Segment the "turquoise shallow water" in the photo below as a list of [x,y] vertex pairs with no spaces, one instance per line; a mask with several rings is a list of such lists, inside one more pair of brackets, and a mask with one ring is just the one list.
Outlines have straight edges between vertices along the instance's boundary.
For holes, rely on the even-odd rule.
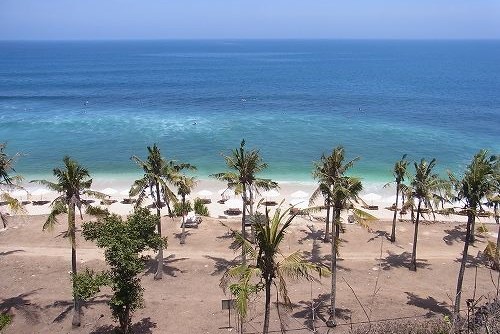
[[312,162],[339,144],[345,145],[348,158],[362,157],[352,172],[371,182],[390,181],[393,162],[406,152],[411,160],[436,157],[441,173],[447,169],[460,171],[480,147],[500,153],[500,41],[242,41],[145,41],[123,42],[0,42],[0,141],[8,141],[9,152],[24,152],[16,170],[30,177],[49,174],[66,153],[71,155],[96,174],[103,176],[111,174],[126,178],[138,171],[130,159],[130,155],[144,156],[147,144],[158,143],[167,157],[196,164],[201,178],[225,169],[221,155],[238,146],[243,137],[249,148],[258,148],[269,165],[267,176],[280,180],[311,181]]

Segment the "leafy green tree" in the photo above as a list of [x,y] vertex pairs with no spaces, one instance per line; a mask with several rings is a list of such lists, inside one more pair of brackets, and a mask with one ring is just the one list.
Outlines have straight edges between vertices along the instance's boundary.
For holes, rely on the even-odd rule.
[[415,171],[415,176],[411,183],[412,195],[411,200],[416,199],[418,200],[416,218],[414,225],[414,236],[412,253],[410,266],[409,269],[413,271],[417,271],[417,265],[416,261],[417,251],[418,233],[419,223],[422,212],[422,203],[426,207],[431,209],[435,198],[440,197],[439,190],[443,188],[444,184],[442,180],[439,179],[438,175],[433,173],[433,169],[436,163],[436,159],[432,159],[428,164],[425,159],[421,159],[420,163],[414,163]]
[[[159,219],[158,215],[151,215],[147,209],[139,208],[124,221],[118,215],[109,215],[96,222],[88,222],[83,225],[83,235],[85,239],[95,241],[98,247],[105,249],[105,257],[107,264],[112,268],[107,272],[97,275],[87,272],[87,277],[92,277],[98,281],[97,285],[107,284],[113,289],[113,295],[109,303],[113,316],[119,321],[121,334],[132,334],[131,327],[132,312],[143,306],[143,292],[138,275],[143,271],[145,266],[144,262],[145,258],[142,254],[147,249],[158,249],[166,247],[166,239],[162,239],[160,235],[155,231]],[[81,279],[85,284],[82,295],[90,296],[98,291],[95,283],[88,279]]]
[[[179,176],[181,170],[186,169],[192,169],[192,165],[180,163],[173,161],[168,161],[161,156],[160,150],[155,143],[153,147],[147,146],[148,156],[146,160],[142,160],[135,155],[131,158],[143,169],[144,173],[143,177],[135,181],[130,191],[130,196],[138,196],[136,204],[136,208],[141,206],[148,193],[153,199],[157,214],[159,218],[157,228],[160,237],[162,235],[161,220],[161,209],[163,205],[162,200],[163,199],[167,207],[169,215],[172,216],[172,211],[170,206],[170,202],[177,202],[176,196],[171,187],[173,183]],[[162,279],[163,275],[163,248],[159,248],[157,258],[157,268],[154,279]]]
[[[67,214],[68,224],[67,237],[68,235],[71,245],[71,273],[73,278],[77,273],[76,232],[75,221],[77,208],[83,221],[82,207],[86,207],[86,213],[97,216],[101,215],[105,215],[107,211],[90,205],[81,198],[84,195],[101,199],[105,198],[105,195],[91,190],[92,181],[88,170],[66,155],[63,159],[64,167],[52,169],[57,181],[53,182],[45,180],[34,180],[30,182],[39,183],[60,194],[51,204],[51,211],[43,226],[43,230],[52,229],[54,225],[58,222],[57,217],[62,214]],[[72,322],[73,326],[80,326],[81,308],[81,304],[78,298],[74,298],[74,310]],[[75,289],[75,284],[73,283],[73,292]]]
[[[12,175],[12,173],[16,173],[14,165],[20,155],[19,153],[12,156],[10,156],[5,152],[6,144],[0,142],[0,200],[5,201],[12,212],[17,213],[23,213],[24,211],[22,204],[16,199],[11,196],[6,190],[19,189],[23,189],[20,184],[23,178],[19,175]],[[0,210],[0,219],[2,223],[4,228],[7,226],[7,215]]]
[[342,146],[335,147],[330,156],[322,157],[322,174],[318,177],[322,182],[323,186],[318,189],[326,194],[326,198],[329,198],[329,202],[332,207],[332,219],[331,256],[330,270],[332,274],[331,277],[330,313],[327,326],[332,327],[336,327],[336,291],[337,257],[339,249],[341,225],[341,212],[352,208],[354,219],[358,222],[365,226],[368,221],[376,219],[373,216],[361,210],[354,208],[354,203],[358,202],[360,193],[362,189],[362,182],[357,178],[346,175],[349,170],[359,158],[345,162],[345,152]]
[[457,286],[454,309],[455,316],[459,317],[463,280],[468,254],[468,249],[469,245],[472,241],[471,236],[473,232],[475,219],[481,206],[481,201],[498,191],[500,186],[499,182],[500,178],[500,161],[498,156],[492,155],[488,157],[486,150],[480,150],[473,158],[472,162],[468,165],[462,178],[458,179],[452,174],[449,175],[451,183],[453,184],[456,192],[456,200],[464,201],[468,217],[466,234],[459,273],[458,275]]
[[[196,179],[193,177],[189,177],[185,175],[180,175],[174,182],[178,189],[178,195],[181,196],[182,203],[182,207],[185,208],[186,198],[189,195],[196,184]],[[185,244],[186,235],[185,234],[185,218],[187,214],[187,210],[182,213],[182,232],[180,242],[181,244]]]
[[280,246],[295,215],[289,215],[289,210],[282,211],[278,207],[270,219],[267,209],[265,217],[260,215],[253,216],[256,231],[255,238],[255,245],[238,232],[232,231],[236,237],[236,243],[248,257],[250,261],[228,269],[221,279],[221,287],[225,290],[229,287],[230,291],[236,298],[236,307],[239,314],[244,318],[247,314],[249,297],[253,294],[265,291],[265,306],[263,330],[264,334],[269,333],[269,325],[271,294],[271,290],[273,283],[277,288],[277,293],[285,306],[291,308],[291,304],[286,283],[286,278],[313,280],[312,272],[317,272],[320,276],[328,272],[328,268],[310,262],[304,259],[298,251],[284,257],[281,252]]
[[[267,190],[278,187],[277,183],[269,179],[257,178],[255,175],[267,168],[267,164],[263,162],[258,150],[245,151],[245,140],[242,140],[238,149],[233,149],[231,155],[224,157],[226,164],[230,171],[210,175],[219,180],[227,183],[229,188],[235,189],[235,193],[241,193],[243,202],[242,209],[242,218],[241,233],[245,237],[245,227],[247,203],[247,190],[250,195],[250,215],[253,215],[253,189],[262,189]],[[242,253],[243,264],[246,260],[245,255],[246,254]]]
[[396,238],[396,226],[398,207],[398,203],[401,186],[404,181],[407,174],[407,167],[409,163],[406,159],[406,154],[404,154],[401,159],[396,162],[394,166],[393,173],[395,179],[394,181],[396,184],[396,200],[395,205],[392,225],[392,229],[390,239],[391,242],[395,242]]

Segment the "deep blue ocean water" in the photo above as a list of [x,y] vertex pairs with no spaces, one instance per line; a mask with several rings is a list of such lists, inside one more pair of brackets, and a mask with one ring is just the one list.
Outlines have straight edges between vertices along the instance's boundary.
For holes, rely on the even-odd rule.
[[311,179],[312,162],[338,145],[345,145],[347,158],[362,157],[352,173],[374,182],[389,182],[394,161],[406,152],[412,160],[437,158],[440,172],[450,169],[459,173],[481,147],[500,153],[500,41],[340,41],[260,40],[222,41],[201,41],[15,42],[0,42],[0,142],[7,142],[9,153],[22,152],[26,155],[19,160],[17,171],[27,176],[48,175],[53,167],[60,165],[64,154],[72,155],[95,174],[129,175],[139,171],[129,158],[133,155],[145,157],[146,146],[157,142],[165,157],[195,164],[202,179],[211,173],[226,170],[221,154],[226,154],[244,138],[249,148],[258,148],[269,165],[267,175],[279,180],[303,181]]

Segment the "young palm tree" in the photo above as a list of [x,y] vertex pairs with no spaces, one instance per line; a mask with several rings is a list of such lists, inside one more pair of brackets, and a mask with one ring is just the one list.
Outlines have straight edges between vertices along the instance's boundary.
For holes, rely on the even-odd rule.
[[[11,173],[16,173],[14,166],[15,163],[20,154],[18,153],[13,156],[9,156],[4,150],[6,148],[6,144],[0,143],[0,200],[5,201],[12,212],[17,213],[23,213],[24,211],[21,203],[7,192],[7,190],[16,189],[24,189],[19,185],[23,178],[19,175],[11,175]],[[0,211],[0,219],[2,222],[4,229],[7,225],[7,215]]]
[[399,194],[401,185],[404,181],[407,174],[407,167],[409,162],[406,159],[406,154],[404,154],[401,159],[396,162],[394,167],[393,174],[395,178],[394,182],[396,183],[396,199],[393,218],[392,228],[390,240],[391,242],[395,242],[396,238],[396,225],[398,206]]
[[[253,189],[262,189],[267,190],[278,187],[277,183],[269,179],[256,178],[256,174],[264,170],[268,166],[263,161],[258,150],[245,151],[245,140],[242,140],[238,149],[233,149],[231,155],[224,157],[226,164],[231,171],[224,172],[211,175],[210,176],[222,181],[227,182],[229,188],[234,188],[236,193],[241,193],[243,202],[242,213],[241,233],[245,237],[245,226],[247,203],[247,189],[250,194],[250,203],[251,207],[250,214],[253,215]],[[244,264],[246,259],[244,253],[242,253],[242,259]]]
[[414,198],[418,200],[414,232],[414,237],[411,261],[409,269],[413,271],[417,270],[416,258],[418,235],[419,221],[421,216],[422,204],[426,207],[432,209],[432,204],[434,199],[437,195],[437,191],[443,187],[443,181],[440,180],[437,174],[433,174],[432,171],[437,161],[433,158],[428,164],[425,159],[421,159],[420,164],[414,163],[415,171],[415,176],[411,183],[412,195],[411,201]]
[[[155,143],[153,147],[147,146],[148,156],[145,162],[136,156],[132,156],[132,159],[143,169],[144,173],[143,177],[135,181],[130,190],[130,196],[138,196],[136,204],[136,208],[140,206],[148,194],[153,198],[155,209],[159,218],[157,229],[160,236],[162,236],[161,221],[161,207],[163,206],[162,199],[163,199],[167,207],[169,215],[172,216],[170,202],[176,203],[177,199],[173,191],[169,187],[179,176],[180,171],[184,169],[192,169],[192,166],[188,164],[178,164],[173,161],[167,161],[161,155],[160,150]],[[157,268],[154,279],[162,279],[163,273],[163,247],[158,249],[157,262]]]
[[280,246],[295,215],[289,215],[289,209],[282,212],[279,207],[269,219],[269,213],[266,209],[266,216],[255,219],[256,234],[255,239],[255,246],[240,233],[233,231],[236,237],[237,243],[249,257],[249,264],[242,264],[228,269],[221,279],[221,286],[224,290],[229,286],[230,291],[236,298],[236,307],[240,315],[244,318],[247,313],[248,301],[252,293],[256,293],[265,290],[265,306],[263,330],[264,334],[269,333],[269,324],[272,284],[276,285],[278,294],[284,305],[291,308],[291,302],[289,297],[285,278],[313,280],[312,272],[317,272],[321,276],[328,273],[328,269],[320,265],[309,262],[302,258],[299,252],[295,252],[285,258],[280,250]]
[[500,167],[500,162],[498,157],[493,155],[488,158],[487,151],[481,149],[474,157],[471,163],[467,168],[461,180],[457,180],[454,176],[450,174],[450,179],[457,193],[457,200],[464,200],[468,218],[466,234],[460,269],[458,275],[457,286],[454,309],[455,317],[459,316],[463,280],[468,253],[468,248],[471,241],[470,237],[474,224],[475,218],[481,206],[481,201],[489,195],[499,191]]
[[[71,245],[71,272],[73,278],[77,275],[76,232],[75,222],[76,208],[80,213],[80,218],[83,219],[81,207],[86,207],[86,213],[94,215],[105,215],[108,211],[89,206],[80,196],[85,195],[101,199],[107,197],[103,194],[90,190],[92,183],[88,170],[66,155],[63,159],[64,167],[53,169],[53,173],[57,180],[56,182],[44,180],[34,180],[30,182],[39,183],[60,194],[51,204],[52,209],[46,221],[43,226],[43,230],[52,229],[54,225],[58,222],[57,217],[61,214],[67,214],[68,220],[68,228],[67,232]],[[72,322],[73,326],[80,326],[81,307],[80,302],[74,295],[74,312]],[[76,291],[75,282],[73,279],[73,291]]]
[[176,181],[175,179],[175,184],[178,189],[178,195],[181,196],[183,212],[182,213],[182,232],[180,241],[181,245],[185,243],[185,217],[188,212],[184,212],[186,205],[186,196],[189,195],[196,184],[196,179],[193,177],[189,177],[185,175],[181,175]]
[[323,196],[326,209],[325,229],[325,233],[324,242],[330,242],[330,215],[332,203],[331,202],[331,187],[328,170],[329,166],[327,157],[323,154],[319,162],[314,163],[313,177],[318,179],[319,185],[316,189],[312,194],[309,203],[311,207],[314,202],[320,194]]
[[329,318],[327,322],[327,326],[332,327],[336,327],[336,279],[337,257],[339,246],[341,226],[341,211],[352,208],[355,220],[365,225],[366,222],[376,218],[361,210],[353,208],[353,204],[359,200],[359,194],[362,189],[362,182],[357,178],[352,177],[345,175],[359,158],[345,162],[345,152],[342,146],[334,148],[331,155],[326,157],[322,156],[320,163],[316,164],[315,173],[316,178],[320,180],[320,187],[314,192],[312,197],[320,191],[322,192],[330,205],[332,210],[331,260],[330,267],[331,274],[331,288]]

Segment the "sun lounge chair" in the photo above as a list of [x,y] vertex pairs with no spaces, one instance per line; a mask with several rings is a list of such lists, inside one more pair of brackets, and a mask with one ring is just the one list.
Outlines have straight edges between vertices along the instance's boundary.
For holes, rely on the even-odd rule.
[[368,210],[377,210],[379,209],[378,205],[365,205],[361,207]]
[[136,202],[136,199],[132,198],[124,198],[121,203],[126,204],[132,204]]
[[230,208],[225,211],[225,214],[230,215],[238,215],[242,214],[242,213],[241,209],[237,208]]
[[34,201],[31,203],[35,206],[39,206],[44,205],[49,203],[50,201],[45,200],[41,200],[39,201]]
[[[198,228],[198,226],[202,221],[201,217],[197,216],[194,211],[189,211],[184,220],[184,227],[189,228]],[[182,224],[181,222],[181,226],[182,228]]]

